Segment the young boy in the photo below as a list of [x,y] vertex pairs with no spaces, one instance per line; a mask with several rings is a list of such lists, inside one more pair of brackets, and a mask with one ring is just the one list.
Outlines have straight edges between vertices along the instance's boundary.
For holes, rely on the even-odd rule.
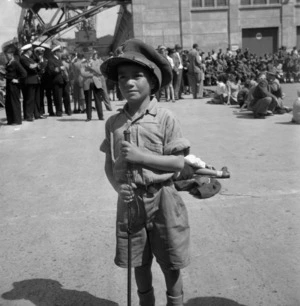
[[226,104],[228,99],[228,92],[226,84],[227,82],[227,78],[225,74],[222,74],[218,76],[217,85],[214,96],[211,100],[206,103],[213,104]]
[[[114,189],[118,192],[116,241],[117,239],[115,263],[125,269],[128,265],[127,251],[128,239],[127,229],[128,225],[128,209],[127,204],[131,202],[132,259],[140,304],[144,306],[151,306],[155,305],[154,291],[152,285],[152,277],[151,266],[154,255],[164,274],[167,290],[167,306],[183,306],[183,286],[180,270],[189,264],[189,227],[187,211],[181,198],[174,187],[172,178],[184,167],[184,161],[183,152],[189,148],[189,142],[183,138],[178,121],[170,111],[159,107],[154,95],[159,88],[170,83],[172,76],[172,70],[167,60],[157,53],[155,49],[136,39],[131,39],[124,43],[122,53],[117,57],[110,58],[101,65],[101,71],[108,79],[118,82],[120,90],[127,102],[123,109],[117,114],[110,117],[106,123],[106,137],[100,148],[106,155],[105,172]],[[127,182],[126,174],[130,162],[134,183],[131,187]],[[123,133],[126,129],[131,135],[131,142],[124,141]]]

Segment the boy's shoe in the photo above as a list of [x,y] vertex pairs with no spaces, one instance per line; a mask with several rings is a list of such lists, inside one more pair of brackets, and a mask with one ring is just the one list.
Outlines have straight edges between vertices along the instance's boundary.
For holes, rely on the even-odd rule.
[[222,174],[221,178],[230,178],[230,172],[229,172],[227,167],[222,167],[221,172],[222,170]]

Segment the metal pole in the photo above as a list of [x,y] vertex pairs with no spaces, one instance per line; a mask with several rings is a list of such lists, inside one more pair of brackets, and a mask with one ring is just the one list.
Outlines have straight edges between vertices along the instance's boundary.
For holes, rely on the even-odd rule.
[[[132,220],[131,211],[131,205],[132,201],[127,204],[128,214],[128,223],[127,227],[128,239],[128,258],[127,279],[127,306],[131,306],[131,260],[132,262],[131,256],[132,258],[131,249],[131,224]],[[132,164],[128,163],[127,176],[127,183],[132,186],[132,172],[131,165]],[[130,131],[125,129],[124,134],[124,140],[130,142]]]

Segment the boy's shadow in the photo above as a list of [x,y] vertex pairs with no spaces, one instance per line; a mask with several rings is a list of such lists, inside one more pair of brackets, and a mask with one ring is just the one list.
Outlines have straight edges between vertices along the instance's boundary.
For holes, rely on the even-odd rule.
[[92,295],[85,291],[80,291],[65,289],[61,287],[63,287],[58,281],[49,279],[32,279],[28,280],[25,280],[13,283],[13,289],[9,291],[2,294],[1,298],[8,300],[19,300],[23,299],[27,300],[31,302],[37,306],[83,306],[89,305],[90,306],[118,306],[119,304],[108,300],[99,298]]
[[74,118],[70,119],[57,119],[57,121],[64,122],[82,122],[86,121],[86,118],[81,118],[83,119],[77,118]]
[[184,304],[184,306],[246,306],[238,303],[232,300],[226,298],[216,297],[197,297],[199,298],[195,298],[191,299]]

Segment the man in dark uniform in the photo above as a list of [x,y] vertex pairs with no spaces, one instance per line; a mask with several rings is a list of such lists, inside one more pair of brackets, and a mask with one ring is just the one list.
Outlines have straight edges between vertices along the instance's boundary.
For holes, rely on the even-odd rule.
[[52,49],[52,56],[49,58],[47,67],[47,71],[52,80],[53,87],[54,105],[55,103],[56,112],[56,116],[61,117],[62,115],[62,107],[63,87],[65,82],[64,77],[64,72],[65,68],[61,60],[62,49],[61,46],[57,46]]
[[19,80],[26,78],[27,74],[26,71],[19,62],[15,59],[14,55],[17,50],[13,47],[9,47],[5,52],[8,61],[6,65],[6,72],[5,76],[6,80],[6,93],[5,108],[7,120],[7,125],[18,125],[22,124],[22,119],[20,99],[20,87]]
[[[42,46],[37,46],[34,50],[35,59],[38,64],[39,72],[39,76],[41,81],[40,92],[40,112],[41,114],[45,114],[44,100],[45,94],[46,93],[48,109],[49,111],[49,107],[52,107],[52,85],[50,81],[49,77],[46,72],[47,64],[48,64],[48,60],[45,56],[45,52],[46,48],[49,48],[49,46],[45,44],[40,45]],[[53,114],[53,109],[52,112]],[[50,111],[49,114],[51,113]]]
[[38,73],[38,65],[32,57],[33,51],[32,44],[27,44],[21,48],[22,54],[20,60],[20,62],[25,69],[27,73],[27,77],[25,78],[24,87],[24,103],[25,109],[23,109],[24,115],[24,119],[31,122],[35,119],[42,119],[46,118],[39,113],[40,98],[39,94],[40,80]]

